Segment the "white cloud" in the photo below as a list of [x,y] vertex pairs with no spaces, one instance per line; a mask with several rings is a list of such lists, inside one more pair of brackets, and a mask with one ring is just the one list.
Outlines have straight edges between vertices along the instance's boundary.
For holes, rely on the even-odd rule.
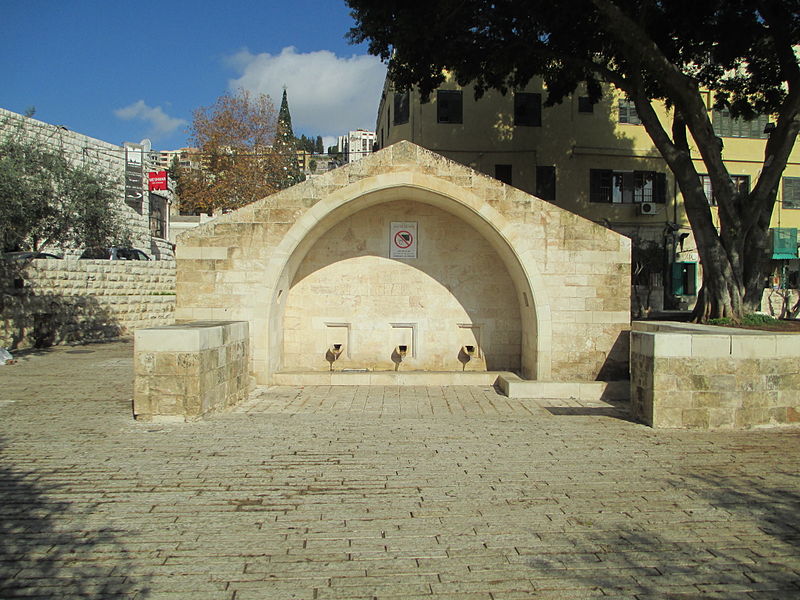
[[180,127],[187,125],[187,121],[183,119],[175,118],[169,116],[163,111],[161,107],[148,107],[142,99],[126,107],[115,110],[114,113],[118,118],[125,120],[138,120],[147,122],[151,125],[147,135],[153,139],[163,138],[173,133]]
[[352,129],[374,129],[386,68],[377,57],[366,55],[355,55],[349,58],[341,58],[329,51],[298,53],[294,47],[286,47],[277,55],[265,53],[255,54],[243,50],[228,58],[228,65],[240,72],[240,77],[229,82],[230,91],[244,89],[254,93],[264,93],[270,95],[277,109],[280,104],[283,87],[287,89],[294,134],[321,135],[325,138],[343,134]]

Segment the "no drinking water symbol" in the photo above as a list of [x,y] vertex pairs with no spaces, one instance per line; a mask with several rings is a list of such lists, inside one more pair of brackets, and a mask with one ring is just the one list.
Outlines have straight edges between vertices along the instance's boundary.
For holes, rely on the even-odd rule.
[[413,243],[413,236],[411,232],[404,230],[400,230],[395,234],[394,238],[394,242],[397,247],[405,249],[410,247]]

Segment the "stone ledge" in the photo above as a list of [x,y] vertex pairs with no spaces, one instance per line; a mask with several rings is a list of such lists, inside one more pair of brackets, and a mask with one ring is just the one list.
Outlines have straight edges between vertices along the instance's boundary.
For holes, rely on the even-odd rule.
[[625,400],[629,399],[630,382],[626,380],[622,381],[564,382],[540,381],[524,380],[514,374],[503,374],[499,377],[498,384],[503,393],[512,398],[547,399],[608,400]]
[[457,371],[451,372],[439,371],[297,371],[284,371],[273,374],[273,385],[297,386],[304,385],[352,385],[424,386],[479,385],[495,385],[503,376],[516,377],[512,373],[506,372]]

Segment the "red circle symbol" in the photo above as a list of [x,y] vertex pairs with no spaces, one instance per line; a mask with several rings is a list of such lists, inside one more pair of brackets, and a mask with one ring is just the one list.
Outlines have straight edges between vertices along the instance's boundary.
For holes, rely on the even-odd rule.
[[400,230],[395,234],[394,238],[394,242],[397,247],[405,249],[410,247],[413,243],[413,235],[408,231],[404,230]]

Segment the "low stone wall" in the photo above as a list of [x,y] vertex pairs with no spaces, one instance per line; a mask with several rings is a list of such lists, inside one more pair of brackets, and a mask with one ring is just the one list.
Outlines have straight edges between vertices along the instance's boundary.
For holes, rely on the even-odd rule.
[[634,322],[631,334],[631,398],[633,417],[649,425],[663,428],[734,429],[793,424],[800,424],[800,335],[710,326],[661,322]]
[[143,262],[87,260],[38,260],[30,261],[0,260],[0,347],[20,349],[111,338],[127,334],[139,328],[170,324],[174,322],[175,296],[175,264],[172,260]]
[[136,419],[146,421],[182,421],[196,419],[209,413],[225,409],[245,399],[250,390],[249,363],[249,323],[241,322],[195,322],[163,327],[137,330],[134,337],[135,386],[133,411]]

